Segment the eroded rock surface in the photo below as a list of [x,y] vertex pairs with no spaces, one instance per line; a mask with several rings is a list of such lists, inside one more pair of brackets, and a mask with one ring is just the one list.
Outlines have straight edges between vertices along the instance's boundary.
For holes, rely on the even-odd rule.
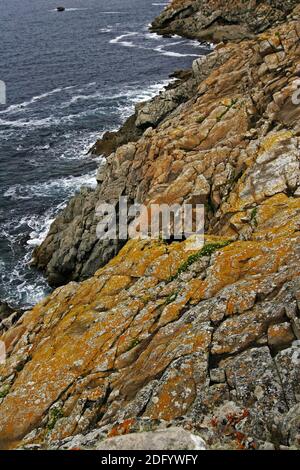
[[97,450],[206,450],[205,443],[200,437],[187,432],[183,429],[174,427],[159,431],[151,432],[134,433],[124,436],[120,436],[105,440],[97,446]]
[[283,2],[276,0],[265,0],[261,1],[253,0],[248,1],[240,0],[236,0],[229,2],[225,0],[173,0],[165,10],[152,24],[152,30],[167,35],[176,33],[186,37],[217,42],[224,40],[228,41],[239,40],[252,37],[256,33],[260,33],[264,31],[275,23],[279,23],[285,21],[288,14],[292,12],[293,8],[298,4],[298,0],[291,0]]
[[[192,70],[197,91],[154,127],[149,127],[140,139],[118,148],[97,175],[101,183],[95,192],[84,191],[73,200],[53,225],[48,237],[36,255],[39,264],[47,267],[49,277],[59,284],[65,277],[76,281],[89,276],[84,282],[73,282],[61,287],[31,311],[26,313],[0,337],[6,344],[8,360],[0,369],[0,447],[78,448],[103,447],[102,440],[138,432],[152,432],[170,425],[182,428],[204,439],[207,448],[236,449],[300,448],[299,418],[300,396],[300,198],[299,106],[293,99],[300,71],[300,15],[297,7],[289,19],[250,39],[217,47],[212,54],[195,62]],[[206,238],[203,250],[195,251],[191,240],[169,243],[145,240],[105,245],[95,237],[95,201],[117,201],[121,194],[146,203],[196,201],[206,204]],[[172,7],[195,2],[175,2]],[[194,9],[185,11],[186,17],[193,14]],[[282,2],[259,3],[273,6]]]
[[[209,55],[194,62],[191,89],[185,82],[179,86],[188,88],[186,98],[192,94],[191,98],[179,105],[155,128],[150,126],[137,142],[130,142],[120,147],[107,158],[106,165],[100,167],[98,174],[99,185],[95,191],[84,191],[74,198],[53,224],[45,241],[35,252],[35,263],[39,268],[44,269],[51,285],[57,286],[72,280],[78,281],[89,277],[117,253],[123,243],[97,240],[96,227],[99,220],[95,215],[95,209],[100,202],[108,202],[117,205],[120,196],[127,196],[129,201],[149,203],[168,203],[197,202],[207,204],[207,232],[217,234],[230,226],[231,231],[241,237],[247,237],[253,223],[248,224],[243,220],[256,212],[259,204],[274,194],[297,194],[297,185],[299,181],[298,128],[299,107],[294,105],[291,100],[299,72],[298,20],[292,20],[287,24],[277,27],[253,40],[219,48]],[[157,111],[164,109],[168,100],[159,98],[142,108],[139,120],[150,125]],[[162,96],[179,92],[177,87]]]

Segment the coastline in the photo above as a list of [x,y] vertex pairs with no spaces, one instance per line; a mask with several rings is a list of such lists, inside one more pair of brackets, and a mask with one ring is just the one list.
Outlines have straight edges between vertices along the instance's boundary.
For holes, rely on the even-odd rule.
[[[108,26],[106,14],[99,14],[102,10],[100,2],[89,0],[85,10],[68,11],[65,16],[59,16],[32,5],[28,9],[21,0],[9,4],[7,15],[13,19],[8,29],[7,68],[10,77],[5,77],[9,87],[9,106],[0,110],[0,152],[2,156],[1,189],[1,227],[0,298],[17,307],[31,308],[50,293],[46,280],[41,273],[29,267],[33,245],[39,243],[47,229],[46,225],[61,212],[62,205],[84,186],[96,185],[95,172],[100,160],[85,154],[106,129],[117,129],[133,110],[135,103],[149,99],[158,92],[165,79],[178,66],[183,68],[190,65],[193,53],[201,49],[180,38],[166,40],[148,32],[147,25],[160,10],[161,6],[147,6],[147,0],[116,0],[115,12]],[[25,15],[26,21],[22,22],[22,28],[32,18],[41,18],[43,28],[35,21],[33,30],[27,29],[26,37],[43,37],[45,28],[49,28],[49,49],[46,60],[39,45],[40,40],[32,41],[32,53],[50,69],[61,55],[65,56],[64,65],[57,74],[53,73],[50,83],[44,68],[38,68],[38,73],[18,74],[18,63],[10,60],[10,50],[14,43],[14,23],[18,18],[16,2],[20,5],[20,18]],[[65,21],[72,23],[77,31],[78,46],[71,47],[70,53],[78,56],[75,69],[67,51],[70,32],[66,35],[64,29]],[[21,60],[25,62],[30,52],[27,47]],[[99,29],[92,25],[92,35],[88,31],[87,24],[93,25],[99,23]],[[101,60],[94,61],[95,50],[101,54]],[[126,20],[129,16],[133,18],[132,23]],[[136,14],[130,14],[137,6]],[[30,58],[31,69],[35,67]],[[59,33],[60,41],[54,38]],[[27,80],[29,86],[21,84]],[[89,60],[87,52],[92,55]]]
[[[94,191],[84,188],[70,200],[65,209],[60,213],[51,226],[48,234],[42,244],[35,249],[33,253],[32,266],[45,273],[51,287],[57,287],[71,281],[79,281],[87,279],[116,255],[123,245],[117,241],[110,243],[99,243],[96,233],[96,220],[92,221],[97,203],[104,200],[116,201],[123,190],[124,181],[120,181],[120,185],[112,188],[105,181],[110,171],[110,164],[118,150],[128,145],[129,151],[133,144],[143,137],[147,132],[156,128],[183,104],[191,98],[196,91],[197,83],[197,70],[174,71],[169,78],[170,82],[160,93],[144,103],[137,103],[135,113],[129,117],[117,131],[107,131],[91,148],[89,152],[92,156],[103,156],[107,162],[99,167],[96,178],[98,184]],[[82,229],[86,225],[91,227],[82,244]],[[70,261],[68,253],[71,249],[74,253],[74,246],[81,246]],[[76,239],[70,239],[70,231],[77,234]]]

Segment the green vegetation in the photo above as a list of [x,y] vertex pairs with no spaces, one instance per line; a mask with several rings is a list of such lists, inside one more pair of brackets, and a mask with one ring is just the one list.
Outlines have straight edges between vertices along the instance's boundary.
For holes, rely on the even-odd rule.
[[200,115],[197,117],[195,121],[199,124],[201,124],[205,119],[206,118],[205,115],[201,114],[203,115]]
[[257,207],[253,209],[251,213],[250,218],[251,222],[253,222],[256,227],[258,225],[257,218],[258,211]]
[[178,291],[172,293],[166,298],[165,305],[168,305],[176,300],[178,295]]
[[230,109],[234,107],[238,102],[238,99],[231,99],[231,103],[229,105],[225,105],[226,107],[226,109],[218,116],[217,117],[217,122],[220,122],[224,116],[228,113]]
[[0,389],[0,399],[2,399],[6,397],[8,395],[10,388],[8,385],[5,386]]
[[227,241],[215,243],[209,243],[204,246],[200,251],[194,254],[189,256],[185,262],[180,266],[176,274],[170,277],[167,282],[170,282],[174,280],[181,274],[187,271],[190,266],[192,265],[202,257],[206,256],[210,256],[216,251],[229,245],[232,242],[227,240]]
[[129,351],[131,350],[140,344],[140,341],[138,339],[134,339],[130,345],[129,349],[127,350]]
[[62,410],[59,408],[54,408],[49,411],[49,417],[47,427],[48,432],[51,432],[54,428],[58,420],[62,418],[63,416]]
[[225,111],[218,116],[217,116],[216,120],[217,118],[217,122],[220,122],[224,116],[228,113],[229,108],[228,107]]

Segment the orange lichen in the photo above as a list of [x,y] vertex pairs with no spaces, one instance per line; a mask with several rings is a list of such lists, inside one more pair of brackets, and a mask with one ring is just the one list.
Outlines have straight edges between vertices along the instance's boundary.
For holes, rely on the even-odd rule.
[[129,433],[136,420],[134,419],[128,419],[117,425],[112,428],[108,435],[108,437],[114,437],[127,434]]

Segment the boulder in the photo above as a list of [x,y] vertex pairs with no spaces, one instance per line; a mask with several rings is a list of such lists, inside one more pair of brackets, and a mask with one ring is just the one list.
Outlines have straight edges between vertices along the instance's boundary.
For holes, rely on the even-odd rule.
[[146,432],[129,434],[125,436],[121,436],[108,439],[101,442],[96,446],[96,450],[115,450],[119,451],[132,450],[134,451],[139,450],[156,450],[160,451],[185,450],[193,450],[198,451],[207,449],[205,442],[201,437],[188,432],[181,428],[172,427],[164,430],[158,430],[154,432]]

